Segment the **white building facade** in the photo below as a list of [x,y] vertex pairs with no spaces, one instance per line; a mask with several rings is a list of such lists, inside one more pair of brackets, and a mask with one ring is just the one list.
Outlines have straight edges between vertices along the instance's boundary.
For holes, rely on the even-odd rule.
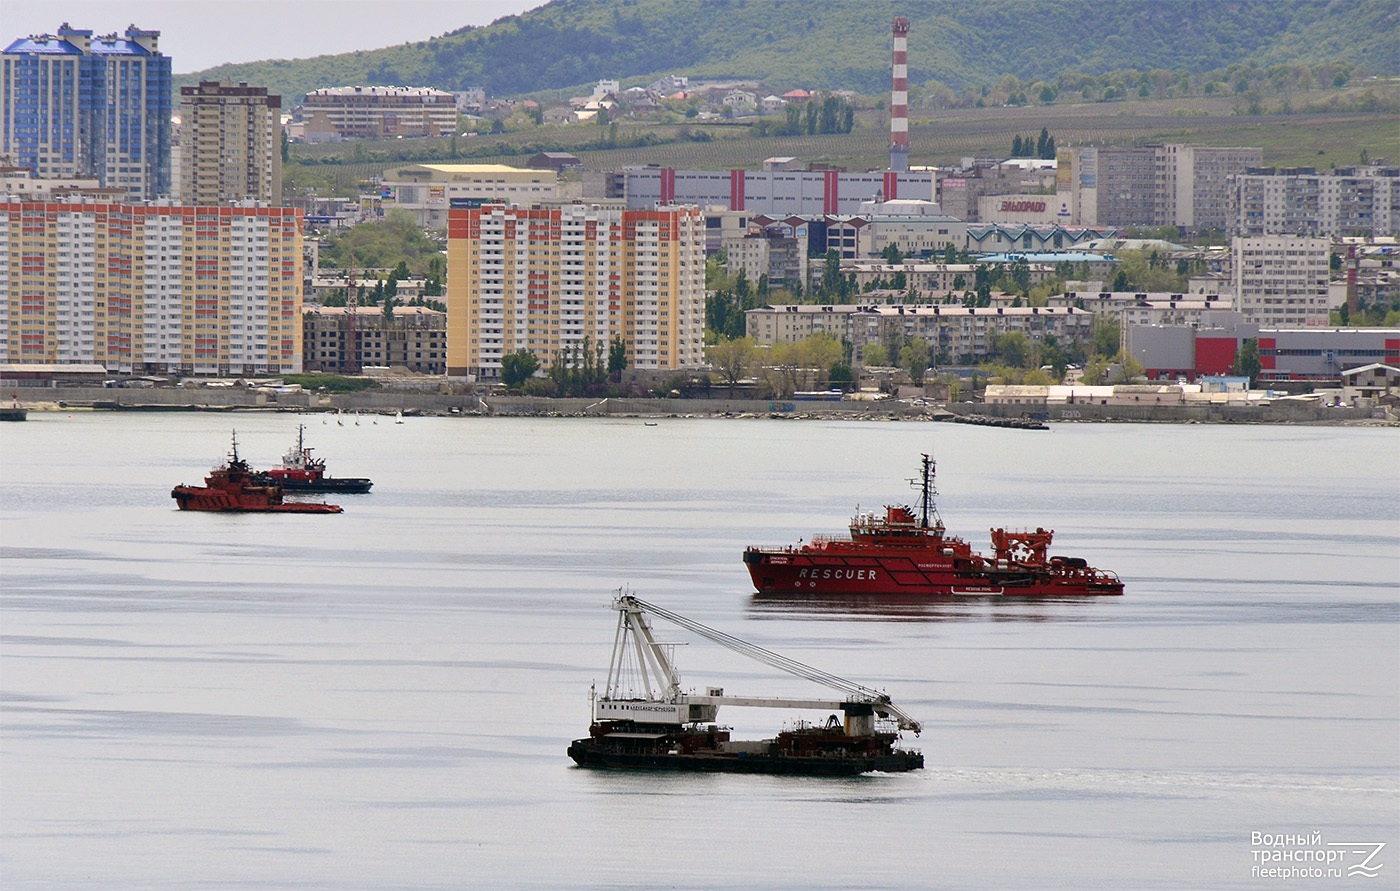
[[1251,323],[1266,327],[1301,327],[1328,324],[1329,315],[1330,239],[1287,235],[1246,238],[1237,237],[1232,240],[1232,267],[1237,310]]
[[583,349],[586,340],[605,354],[614,336],[625,342],[629,367],[644,369],[676,369],[700,366],[702,359],[704,318],[705,224],[697,207],[674,207],[635,212],[616,207],[573,205],[528,208],[491,205],[453,210],[448,221],[448,376],[486,380],[499,379],[503,357],[524,349],[545,365]]
[[300,212],[289,208],[190,207],[52,202],[0,202],[0,362],[43,364],[86,363],[103,365],[109,372],[214,375],[297,373],[301,370],[302,233]]
[[1400,234],[1400,167],[1368,167],[1364,168],[1342,168],[1318,174],[1313,168],[1255,168],[1233,179],[1231,224],[1234,232],[1246,237],[1274,234],[1325,236],[1391,236]]

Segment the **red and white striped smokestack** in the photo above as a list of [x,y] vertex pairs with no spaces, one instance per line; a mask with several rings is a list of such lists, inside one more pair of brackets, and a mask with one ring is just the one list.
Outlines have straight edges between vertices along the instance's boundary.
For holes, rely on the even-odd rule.
[[890,171],[907,172],[909,168],[907,45],[907,37],[909,30],[909,19],[902,17],[893,19],[893,79],[890,105],[891,117]]
[[1358,256],[1356,244],[1349,244],[1347,248],[1346,291],[1346,304],[1349,315],[1354,315],[1360,312],[1358,285]]

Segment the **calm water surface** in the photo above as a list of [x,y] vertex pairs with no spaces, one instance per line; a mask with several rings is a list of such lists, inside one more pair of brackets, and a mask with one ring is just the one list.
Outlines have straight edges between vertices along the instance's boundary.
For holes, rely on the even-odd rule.
[[[416,419],[306,420],[308,439],[336,475],[373,477],[373,495],[341,496],[342,516],[225,516],[175,511],[170,486],[198,480],[226,451],[231,427],[254,465],[273,464],[296,436],[293,415],[42,413],[0,429],[0,875],[5,888],[1220,888],[1397,886],[1400,856],[1400,434],[1378,429],[1060,424],[1047,433],[935,424],[738,420]],[[588,726],[588,685],[605,677],[615,619],[609,596],[623,584],[644,598],[802,661],[884,690],[923,723],[924,772],[843,780],[599,773],[574,768],[563,751]],[[755,599],[740,559],[742,548],[841,531],[852,511],[915,498],[904,481],[930,449],[937,459],[944,522],[984,550],[990,525],[1054,527],[1057,553],[1078,554],[1125,577],[1126,597],[1076,602],[814,602]],[[1379,878],[1263,879],[1257,833],[1319,833],[1322,842],[1384,843]],[[752,695],[814,696],[823,692],[658,622],[660,636],[675,641],[684,683]],[[737,737],[771,735],[791,714],[726,708]]]

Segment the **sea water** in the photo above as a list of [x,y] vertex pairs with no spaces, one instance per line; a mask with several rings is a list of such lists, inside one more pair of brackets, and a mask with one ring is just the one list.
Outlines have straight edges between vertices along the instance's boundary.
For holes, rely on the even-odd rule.
[[[1400,440],[1393,428],[1056,425],[1048,432],[918,423],[670,419],[342,418],[314,415],[48,412],[0,429],[0,875],[5,888],[1187,888],[1344,887],[1369,868],[1389,888],[1400,881]],[[618,588],[802,662],[882,690],[922,723],[923,772],[842,779],[597,772],[574,767],[564,749],[588,730],[590,685],[604,683],[616,619],[610,598]],[[756,599],[741,559],[742,548],[841,532],[854,510],[913,502],[921,452],[937,459],[939,504],[948,529],[987,551],[990,526],[1054,528],[1053,553],[1083,557],[1124,577],[1126,596],[1069,602]],[[227,515],[177,512],[169,488],[197,481],[227,453],[232,432],[253,466],[272,465],[295,439],[297,423],[333,475],[373,477],[372,494],[337,496],[343,515]],[[689,688],[720,686],[733,695],[823,697],[826,692],[656,620]],[[722,708],[736,738],[762,738],[809,714]],[[1278,867],[1322,868],[1280,882]]]

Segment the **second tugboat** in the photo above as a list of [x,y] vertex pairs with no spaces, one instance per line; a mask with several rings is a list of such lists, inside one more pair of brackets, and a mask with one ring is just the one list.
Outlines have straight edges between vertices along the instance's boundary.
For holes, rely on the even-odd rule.
[[299,425],[296,443],[283,457],[281,465],[256,474],[261,481],[280,485],[285,491],[300,492],[327,492],[347,494],[360,494],[369,492],[373,484],[369,478],[336,478],[325,476],[326,460],[311,457],[312,448],[304,446],[304,425]]
[[282,486],[262,482],[238,453],[235,432],[228,461],[210,472],[203,486],[176,485],[170,492],[180,510],[220,512],[267,512],[290,513],[340,513],[344,510],[338,505],[314,502],[284,502]]
[[[924,768],[921,753],[894,748],[902,730],[921,731],[921,725],[891,703],[886,695],[771,652],[629,595],[620,593],[615,603],[619,617],[605,695],[593,698],[593,717],[588,738],[573,740],[567,754],[582,767],[821,776],[848,776],[871,772],[905,772]],[[703,695],[681,692],[679,676],[669,657],[669,647],[657,642],[643,613],[651,613],[766,664],[841,691],[840,699],[808,700],[727,696],[721,688],[709,687]],[[844,714],[844,722],[833,713],[823,724],[799,725],[768,740],[732,741],[729,729],[714,724],[720,705],[838,710]]]
[[1014,531],[991,529],[994,556],[977,554],[965,540],[948,534],[935,506],[934,464],[927,454],[922,457],[922,500],[919,516],[908,506],[886,506],[883,515],[857,514],[850,523],[850,537],[814,536],[809,543],[787,548],[748,547],[742,555],[756,590],[762,594],[971,596],[1049,597],[1123,594],[1124,584],[1114,573],[1089,566],[1081,557],[1046,556],[1054,530]]

